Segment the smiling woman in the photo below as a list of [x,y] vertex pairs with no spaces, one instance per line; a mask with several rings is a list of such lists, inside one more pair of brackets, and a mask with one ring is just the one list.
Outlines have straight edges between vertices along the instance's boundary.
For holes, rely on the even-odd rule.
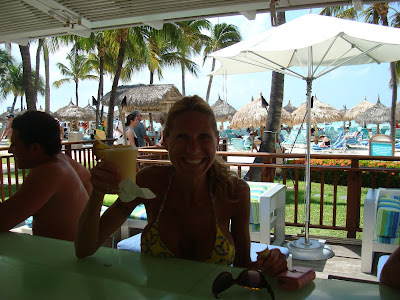
[[76,242],[76,253],[79,258],[93,254],[108,236],[121,226],[134,208],[142,202],[146,208],[148,224],[144,229],[141,239],[141,251],[152,256],[175,257],[219,264],[258,268],[272,275],[278,274],[287,268],[285,256],[276,249],[271,251],[271,256],[266,259],[260,258],[256,263],[250,260],[250,240],[249,229],[250,207],[250,190],[246,182],[236,176],[216,155],[218,143],[218,133],[214,115],[209,105],[199,96],[184,98],[176,102],[169,111],[164,129],[165,145],[169,152],[172,165],[164,166],[156,165],[144,168],[137,174],[136,183],[141,187],[149,188],[156,196],[152,199],[132,198],[131,202],[123,202],[119,199],[99,218],[100,211],[104,195],[119,189],[120,176],[115,166],[101,161],[92,171],[93,190],[88,203],[80,219]]

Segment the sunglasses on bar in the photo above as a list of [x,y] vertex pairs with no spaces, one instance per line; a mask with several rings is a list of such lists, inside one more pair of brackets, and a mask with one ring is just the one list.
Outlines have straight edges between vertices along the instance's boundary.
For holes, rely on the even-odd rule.
[[218,275],[214,281],[212,288],[212,291],[215,298],[218,298],[218,294],[219,294],[228,289],[232,286],[236,284],[242,287],[255,290],[259,290],[263,288],[266,288],[271,296],[271,300],[275,300],[274,292],[266,280],[264,276],[260,271],[256,270],[246,269],[241,272],[235,280],[230,272],[223,272]]

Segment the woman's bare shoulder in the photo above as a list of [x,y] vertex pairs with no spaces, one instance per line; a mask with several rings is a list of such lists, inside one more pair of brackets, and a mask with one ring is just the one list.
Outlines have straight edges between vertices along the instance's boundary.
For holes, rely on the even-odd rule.
[[236,181],[234,190],[233,191],[231,194],[237,201],[249,201],[245,199],[248,199],[250,194],[250,190],[249,186],[245,180],[238,178]]
[[168,180],[166,180],[171,172],[171,170],[172,166],[168,165],[151,165],[153,166],[148,166],[140,170],[137,174],[136,180],[137,184],[141,187],[151,186],[155,184],[158,184],[162,182],[168,182]]

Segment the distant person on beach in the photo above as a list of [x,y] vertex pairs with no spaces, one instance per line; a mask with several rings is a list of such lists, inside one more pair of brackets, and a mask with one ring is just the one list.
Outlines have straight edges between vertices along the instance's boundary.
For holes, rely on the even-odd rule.
[[137,205],[145,203],[148,223],[141,234],[141,252],[145,255],[168,258],[178,258],[230,266],[259,269],[272,276],[287,270],[286,256],[277,249],[271,249],[268,257],[258,257],[257,261],[251,261],[249,224],[250,216],[250,189],[247,183],[241,179],[216,155],[219,139],[215,116],[207,102],[196,95],[176,101],[169,110],[164,129],[165,148],[168,149],[171,165],[153,165],[142,169],[137,173],[136,182],[139,187],[151,189],[156,197],[152,199],[145,199],[132,196],[132,200],[127,199],[123,201],[119,198],[100,216],[101,208],[105,194],[114,194],[119,192],[120,175],[113,165],[104,161],[99,163],[92,170],[93,191],[79,221],[79,226],[75,243],[76,255],[81,258],[94,254],[106,239],[123,224]]
[[14,118],[14,114],[11,113],[7,116],[8,120],[6,124],[5,128],[1,136],[0,140],[1,140],[6,137],[8,138],[9,142],[10,143],[11,143],[12,131],[12,125]]
[[114,138],[117,138],[117,141],[114,143],[117,145],[124,144],[123,124],[119,118],[117,118],[116,126],[114,132]]
[[146,129],[144,125],[141,121],[142,121],[142,115],[140,111],[138,110],[136,111],[135,111],[138,117],[139,122],[137,126],[134,129],[136,135],[138,139],[139,148],[140,147],[144,147],[145,145],[145,141],[147,141],[150,146],[151,144],[151,142],[149,137],[147,134]]
[[386,262],[381,272],[380,279],[379,279],[381,284],[389,286],[393,288],[400,289],[400,247],[398,247],[390,256],[388,260]]
[[47,113],[36,111],[29,111],[14,119],[12,126],[13,132],[9,152],[13,154],[18,168],[30,170],[23,183],[15,193],[7,200],[0,204],[0,232],[8,231],[33,215],[32,230],[34,235],[73,241],[76,233],[78,220],[85,206],[92,188],[90,181],[90,172],[80,164],[61,152],[60,127],[57,121]]
[[323,148],[324,147],[330,147],[330,140],[327,136],[323,135],[320,136],[321,141],[322,142],[318,145]]

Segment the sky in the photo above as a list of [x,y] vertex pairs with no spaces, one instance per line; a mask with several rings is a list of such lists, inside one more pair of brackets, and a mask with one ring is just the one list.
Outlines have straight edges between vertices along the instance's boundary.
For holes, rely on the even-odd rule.
[[[375,64],[342,67],[321,77],[313,82],[313,94],[321,101],[329,104],[338,109],[342,109],[345,104],[349,110],[364,99],[375,104],[379,98],[382,104],[390,107],[392,91],[389,87],[390,74],[389,63]],[[251,101],[252,97],[257,98],[261,91],[268,102],[270,92],[272,71],[260,72],[262,73],[229,75],[225,77],[221,76],[214,76],[209,103],[211,105],[220,97],[238,110],[243,106]],[[270,29],[270,14],[258,14],[255,20],[249,21],[243,16],[224,17],[209,19],[214,24],[223,22],[238,26],[244,40]],[[207,59],[204,65],[202,56],[192,58],[201,67],[197,78],[186,73],[186,95],[198,95],[205,99],[211,67],[211,59]],[[299,107],[306,99],[306,81],[289,76],[285,76],[285,83],[283,107],[290,101],[292,105]],[[73,82],[64,85],[59,88],[51,87],[51,99],[50,110],[53,112],[66,105],[72,100],[75,104],[75,86]],[[90,103],[92,96],[96,97],[98,84],[96,81],[79,81],[79,106],[83,107]],[[50,55],[50,84],[62,78],[56,63],[60,62],[68,65],[65,56],[69,51],[69,47],[64,47],[55,53]],[[179,68],[163,69],[163,77],[159,80],[156,75],[153,83],[174,84],[181,92],[181,74]],[[149,84],[149,71],[142,71],[134,74],[130,82],[124,83],[120,81],[118,85]],[[319,14],[319,9],[286,12],[286,21],[288,22],[302,15],[310,13]],[[6,99],[0,98],[0,113],[6,111],[12,104],[13,98],[10,94]],[[105,94],[111,90],[112,78],[106,77],[103,90]],[[12,55],[17,60],[21,60],[18,45],[12,44]],[[31,49],[32,65],[35,67],[36,43],[32,43]],[[44,110],[44,97],[39,95],[37,109],[41,106]],[[44,79],[44,63],[42,59],[40,71]],[[16,108],[20,108],[20,102],[18,98]]]

